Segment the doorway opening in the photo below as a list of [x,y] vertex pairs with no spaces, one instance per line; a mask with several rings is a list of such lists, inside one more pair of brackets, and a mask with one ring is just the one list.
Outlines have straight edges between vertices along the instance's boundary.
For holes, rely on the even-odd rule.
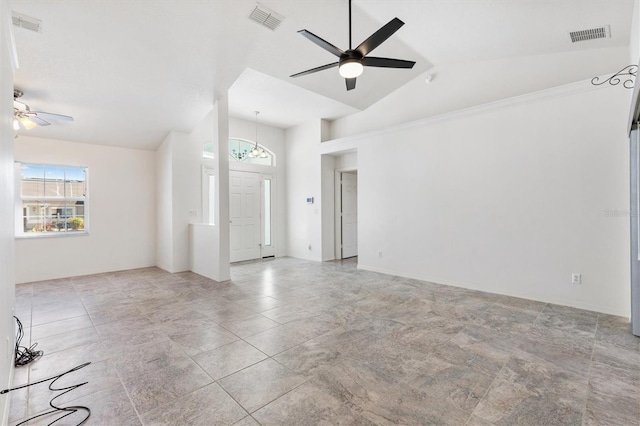
[[350,171],[336,171],[336,198],[335,202],[336,210],[335,226],[336,230],[335,240],[336,242],[336,259],[343,259],[354,258],[358,256],[358,241],[357,224],[358,220],[357,209],[357,170]]

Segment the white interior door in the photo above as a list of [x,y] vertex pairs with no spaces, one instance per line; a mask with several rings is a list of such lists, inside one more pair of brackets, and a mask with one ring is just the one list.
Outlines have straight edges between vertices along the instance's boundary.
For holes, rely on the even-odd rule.
[[236,262],[260,258],[261,225],[260,214],[261,210],[260,199],[260,173],[237,171],[230,171],[230,262]]
[[342,240],[342,258],[346,258],[353,257],[358,255],[357,238],[357,173],[342,172],[341,199],[341,218]]

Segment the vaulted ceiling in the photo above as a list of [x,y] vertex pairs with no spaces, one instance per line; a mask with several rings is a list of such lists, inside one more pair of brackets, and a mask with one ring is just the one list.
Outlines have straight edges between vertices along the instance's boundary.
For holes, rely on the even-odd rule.
[[[248,19],[256,4],[254,0],[147,0],[125,1],[101,0],[12,0],[12,11],[42,20],[42,31],[38,33],[13,26],[19,64],[14,85],[24,91],[23,101],[36,110],[72,115],[76,121],[19,132],[43,137],[154,150],[172,129],[189,133],[211,109],[214,99],[228,93],[231,115],[252,118],[254,110],[261,110],[260,121],[284,128],[315,118],[334,119],[357,113],[398,94],[423,98],[422,114],[436,114],[454,106],[479,103],[616,71],[628,63],[634,0],[353,0],[353,42],[355,46],[391,19],[398,16],[406,24],[375,51],[375,56],[387,56],[417,61],[413,70],[365,69],[355,90],[347,91],[335,68],[292,80],[291,74],[334,61],[335,57],[296,33],[304,28],[345,50],[348,46],[348,0],[265,0],[260,3],[285,17],[281,25],[273,31]],[[572,43],[568,32],[610,25],[611,38]],[[434,76],[431,86],[442,85],[421,97],[426,75]],[[477,86],[489,83],[490,94],[474,96]],[[446,76],[465,75],[454,82]]]

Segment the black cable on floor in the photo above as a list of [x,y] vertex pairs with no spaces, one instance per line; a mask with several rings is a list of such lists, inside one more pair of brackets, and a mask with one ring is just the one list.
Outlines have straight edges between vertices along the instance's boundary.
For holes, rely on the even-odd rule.
[[17,367],[26,365],[38,359],[43,356],[44,352],[40,350],[34,350],[38,343],[35,343],[28,348],[20,346],[21,341],[24,336],[23,326],[21,322],[18,317],[14,316],[18,326],[18,331],[16,337],[15,349],[14,356],[14,365]]
[[21,386],[2,390],[0,394],[5,394],[9,392],[42,383],[50,381],[49,390],[54,391],[65,391],[50,400],[49,405],[51,406],[52,410],[46,412],[32,417],[17,424],[16,426],[19,426],[37,418],[50,414],[58,412],[68,412],[50,423],[49,426],[68,416],[73,414],[78,411],[86,411],[86,416],[77,425],[79,426],[87,420],[91,414],[90,408],[83,406],[60,407],[56,405],[55,401],[63,395],[88,383],[88,382],[61,388],[54,388],[56,381],[68,374],[88,366],[92,362],[87,362],[58,375],[47,378],[36,382]]

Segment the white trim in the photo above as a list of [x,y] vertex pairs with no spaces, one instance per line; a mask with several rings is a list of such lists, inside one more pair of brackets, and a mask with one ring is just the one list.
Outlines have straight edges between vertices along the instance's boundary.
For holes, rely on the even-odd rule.
[[320,154],[331,154],[357,148],[356,142],[362,139],[396,132],[412,128],[431,125],[445,121],[457,119],[468,116],[530,103],[538,102],[561,96],[569,96],[580,93],[603,89],[609,86],[595,86],[590,84],[590,79],[542,90],[466,108],[391,126],[381,129],[376,129],[320,143]]
[[32,232],[34,233],[27,232],[15,236],[15,239],[29,239],[52,238],[62,238],[80,236],[86,236],[90,235],[88,231],[68,231],[66,232]]

